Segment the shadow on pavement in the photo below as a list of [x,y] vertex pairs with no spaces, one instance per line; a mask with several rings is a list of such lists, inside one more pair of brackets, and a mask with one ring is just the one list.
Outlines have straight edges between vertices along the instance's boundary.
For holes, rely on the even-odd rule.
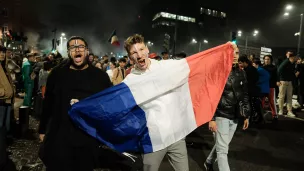
[[291,157],[285,158],[278,158],[274,156],[273,156],[272,152],[264,150],[265,149],[259,149],[250,147],[246,147],[246,149],[242,151],[230,151],[229,154],[230,157],[236,160],[246,161],[248,163],[253,163],[259,165],[270,166],[273,168],[277,168],[290,170],[299,171],[300,168],[303,168],[303,160],[302,162],[294,160],[292,160],[296,158],[289,158]]

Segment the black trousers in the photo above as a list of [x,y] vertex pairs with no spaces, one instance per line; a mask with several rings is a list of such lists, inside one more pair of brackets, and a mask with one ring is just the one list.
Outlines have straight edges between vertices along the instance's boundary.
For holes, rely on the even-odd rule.
[[251,121],[253,122],[257,122],[255,123],[262,121],[263,117],[263,113],[262,102],[261,97],[263,96],[250,96],[250,104],[252,113],[251,114]]
[[46,163],[47,171],[92,171],[97,168],[108,169],[119,171],[140,171],[143,167],[143,163],[142,158],[140,154],[131,154],[135,156],[134,161],[120,153],[114,151],[108,148],[104,148],[102,145],[98,147],[81,147],[70,149],[71,154],[58,154],[58,157],[51,158],[52,161],[47,165]]

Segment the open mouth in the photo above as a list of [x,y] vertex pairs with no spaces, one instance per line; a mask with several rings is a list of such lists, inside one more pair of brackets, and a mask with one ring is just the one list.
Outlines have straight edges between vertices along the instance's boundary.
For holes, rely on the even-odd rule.
[[139,64],[141,67],[145,66],[145,58],[138,58],[137,60]]
[[78,63],[82,61],[82,55],[81,54],[77,54],[75,57],[75,62]]

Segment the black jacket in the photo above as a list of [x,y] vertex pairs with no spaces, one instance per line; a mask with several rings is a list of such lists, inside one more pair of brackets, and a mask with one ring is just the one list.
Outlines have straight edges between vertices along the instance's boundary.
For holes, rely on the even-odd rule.
[[[45,97],[43,104],[43,111],[40,122],[39,129],[39,134],[45,134],[45,137],[39,152],[39,156],[47,167],[56,167],[61,164],[64,160],[66,164],[73,165],[73,158],[79,158],[79,155],[86,155],[90,160],[94,160],[99,155],[98,150],[99,142],[94,138],[88,135],[75,125],[68,116],[68,111],[70,107],[70,99],[77,99],[81,100],[112,86],[108,75],[104,72],[94,67],[90,66],[87,69],[79,71],[71,70],[67,64],[55,67],[49,75],[47,81]],[[86,161],[82,161],[84,165],[91,165]]]
[[300,73],[298,77],[298,84],[300,87],[300,91],[303,92],[304,90],[304,64],[297,64],[296,71]]
[[250,115],[251,111],[250,112],[250,107],[248,93],[247,86],[248,84],[246,78],[245,72],[239,69],[235,68],[233,68],[229,76],[227,81],[219,103],[215,114],[213,120],[217,117],[223,117],[229,119],[235,119],[239,116],[239,105],[242,106],[245,112],[244,113],[247,119]]
[[295,76],[295,64],[291,63],[288,58],[286,59],[282,62],[278,68],[278,73],[279,81],[294,81],[296,77]]
[[255,96],[260,96],[260,89],[258,85],[259,78],[259,74],[256,68],[251,65],[248,65],[248,67],[244,68],[244,70],[246,73],[248,85],[248,93],[250,97]]
[[276,86],[276,82],[278,82],[277,68],[276,66],[271,64],[272,65],[266,65],[262,67],[267,70],[269,72],[270,76],[269,84],[270,88],[276,88],[277,84]]

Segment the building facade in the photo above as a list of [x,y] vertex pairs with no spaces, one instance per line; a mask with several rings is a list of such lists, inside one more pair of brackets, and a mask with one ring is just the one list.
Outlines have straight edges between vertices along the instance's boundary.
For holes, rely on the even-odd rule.
[[22,24],[21,5],[21,0],[0,0],[0,35],[2,39],[3,35],[3,34],[8,33],[9,30],[11,30],[15,32],[20,32],[22,28]]
[[[220,10],[216,10],[211,8],[207,8],[202,6],[192,6],[181,4],[180,7],[174,8],[154,8],[155,13],[151,17],[151,23],[152,29],[150,33],[154,39],[155,44],[163,47],[165,35],[166,34],[170,35],[170,48],[169,52],[173,55],[184,51],[188,55],[190,55],[228,41],[230,37],[229,30],[227,30],[226,25],[227,13]],[[166,52],[166,48],[158,48],[158,50],[162,49]]]

